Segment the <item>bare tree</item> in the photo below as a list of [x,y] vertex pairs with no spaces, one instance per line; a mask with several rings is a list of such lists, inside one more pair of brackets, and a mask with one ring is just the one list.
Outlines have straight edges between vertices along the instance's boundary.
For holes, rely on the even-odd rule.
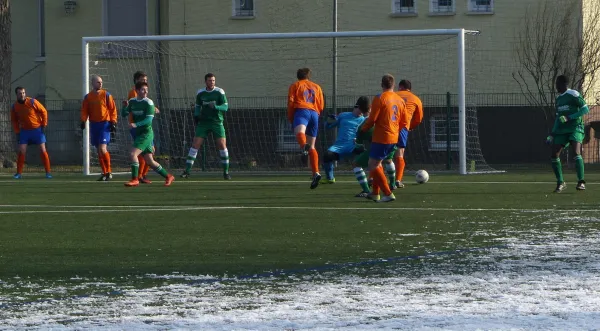
[[[11,24],[10,5],[9,0],[0,0],[0,160],[1,161],[12,158],[13,148],[12,138],[13,138],[9,112],[10,107],[11,79],[12,54],[11,31]],[[0,167],[3,164],[0,162]]]
[[[596,83],[596,79],[600,74],[600,2],[596,0],[578,0],[556,1],[543,0],[539,2],[537,6],[528,8],[523,16],[522,23],[516,30],[516,45],[515,50],[519,68],[512,75],[530,104],[546,110],[553,108],[555,92],[554,83],[558,75],[567,75],[570,80],[570,86],[579,91],[585,97],[590,98]],[[596,99],[587,101],[597,103]]]

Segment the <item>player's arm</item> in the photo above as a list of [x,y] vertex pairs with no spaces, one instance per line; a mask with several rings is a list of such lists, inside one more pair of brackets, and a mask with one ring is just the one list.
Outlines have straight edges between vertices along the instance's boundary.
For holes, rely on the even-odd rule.
[[197,125],[199,121],[201,114],[202,106],[202,102],[201,98],[200,93],[197,93],[196,98],[196,100],[194,108],[194,114],[193,118],[194,120],[194,124]]
[[322,89],[319,87],[317,90],[317,94],[315,97],[315,107],[316,107],[318,112],[321,113],[324,109],[325,105],[324,101],[324,97]]
[[585,101],[581,95],[579,95],[575,101],[576,106],[579,108],[577,112],[572,114],[568,116],[568,119],[571,120],[577,119],[589,113],[589,108]]
[[121,115],[122,117],[126,117],[130,114],[131,110],[130,104],[128,101],[123,108],[121,110]]
[[228,111],[228,102],[225,94],[223,90],[223,93],[220,93],[219,100],[217,104],[215,105],[215,109],[219,111],[226,112]]
[[296,89],[295,83],[289,86],[288,92],[287,113],[287,117],[289,122],[292,123],[294,118],[295,109],[294,108]]
[[40,119],[42,127],[46,127],[48,123],[48,113],[44,106],[37,100],[34,99],[34,109],[38,115]]
[[418,98],[416,101],[416,107],[412,117],[409,130],[412,130],[416,127],[422,122],[424,114],[423,109],[422,103]]
[[117,122],[118,113],[117,112],[117,108],[113,97],[111,95],[108,96],[108,101],[107,108],[109,115],[109,119],[111,123],[116,124]]
[[87,94],[84,98],[82,104],[82,106],[80,112],[80,119],[81,123],[80,127],[82,130],[85,129],[86,124],[85,124],[88,119],[89,115],[89,110],[88,95],[90,94]]
[[380,111],[381,106],[380,101],[380,99],[377,95],[373,100],[371,108],[371,112],[369,116],[365,121],[362,126],[361,131],[366,132],[374,126],[377,119],[378,119]]
[[331,129],[335,127],[339,126],[341,118],[342,118],[344,113],[342,113],[337,116],[334,114],[329,114],[328,116],[328,120],[326,123],[326,127],[327,129]]
[[146,117],[142,120],[138,122],[134,123],[132,123],[133,128],[151,125],[154,117],[155,112],[155,108],[153,103],[149,103],[146,109]]
[[19,134],[20,132],[19,120],[13,105],[11,108],[10,114],[12,126],[13,126],[13,131],[16,133],[14,134]]

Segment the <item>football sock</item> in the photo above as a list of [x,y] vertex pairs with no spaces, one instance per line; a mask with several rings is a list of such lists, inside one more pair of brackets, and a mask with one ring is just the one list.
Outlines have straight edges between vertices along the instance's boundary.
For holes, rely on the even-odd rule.
[[191,149],[190,147],[189,153],[187,157],[186,164],[185,172],[188,173],[190,172],[193,165],[196,159],[198,153],[198,149],[196,149],[192,147]]
[[100,165],[102,173],[102,174],[106,174],[107,172],[106,161],[105,161],[103,153],[99,152],[98,155]]
[[306,144],[306,137],[305,133],[300,132],[296,134],[296,139],[300,147],[301,148],[303,149]]
[[403,157],[396,157],[394,160],[396,171],[396,180],[398,181],[402,181],[404,171],[405,167],[405,161]]
[[132,179],[133,180],[137,179],[139,174],[139,163],[135,162],[136,163],[131,163],[131,167]]
[[326,176],[328,180],[333,180],[334,178],[334,166],[333,162],[326,162],[323,166],[326,173]]
[[564,182],[562,170],[562,166],[560,158],[555,158],[557,159],[552,159],[552,168],[556,177],[558,183],[560,183]]
[[370,192],[367,179],[364,171],[362,167],[357,167],[353,169],[355,176],[363,191],[364,192]]
[[166,178],[168,175],[167,171],[159,164],[158,163],[158,167],[155,169],[154,169],[156,173],[157,173],[163,177]]
[[18,153],[17,162],[17,172],[18,174],[22,174],[25,161],[25,155],[21,153]]
[[391,163],[385,163],[384,165],[386,174],[387,176],[389,186],[390,185],[394,184],[396,177],[396,170],[395,166],[393,162],[389,162]]
[[309,156],[311,169],[314,176],[317,173],[319,173],[319,169],[318,165],[319,159],[316,149],[312,148],[309,151]]
[[146,162],[143,155],[141,153],[137,158],[139,163],[140,175],[140,177],[143,177],[144,175],[144,171],[146,167]]
[[40,155],[42,162],[43,162],[46,173],[50,173],[51,169],[49,156],[47,152],[45,151],[43,152],[41,152]]
[[576,170],[578,181],[583,181],[584,179],[584,161],[582,156],[581,155],[577,155],[575,158]]
[[111,164],[110,152],[109,154],[108,150],[105,154],[104,152],[104,157],[106,169],[107,174],[108,173],[112,173]]
[[373,190],[375,194],[375,188],[376,186],[382,190],[385,195],[390,196],[391,192],[389,185],[387,184],[387,180],[384,173],[383,168],[380,166],[370,172],[370,174],[373,178],[374,181],[373,186]]
[[228,150],[226,149],[219,151],[221,162],[223,168],[223,172],[224,174],[228,174],[229,172],[229,157]]

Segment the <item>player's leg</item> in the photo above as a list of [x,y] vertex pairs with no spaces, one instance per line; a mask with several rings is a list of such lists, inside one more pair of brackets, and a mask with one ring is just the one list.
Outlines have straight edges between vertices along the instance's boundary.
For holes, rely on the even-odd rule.
[[[370,175],[373,179],[373,188],[372,193],[367,197],[370,199],[376,201],[387,202],[395,200],[395,197],[392,193],[381,165],[382,161],[392,150],[394,145],[392,144],[386,144],[372,143],[369,158],[369,171]],[[384,196],[383,198],[379,199],[379,189],[383,190]]]
[[308,150],[309,160],[310,165],[313,177],[310,188],[315,189],[318,185],[322,177],[319,172],[319,157],[317,152],[315,148],[316,140],[318,133],[319,126],[318,119],[318,114],[313,111],[309,111],[310,118],[307,126],[306,127],[306,143],[308,147],[304,150]]
[[562,170],[562,166],[560,158],[560,154],[564,146],[561,136],[556,136],[554,141],[554,145],[552,145],[551,150],[551,156],[552,168],[556,178],[557,182],[557,186],[554,192],[559,193],[563,191],[566,187],[563,176]]
[[395,165],[393,161],[396,151],[396,149],[389,154],[385,157],[382,163],[385,173],[387,177],[388,185],[389,185],[391,190],[394,190],[397,186],[395,185],[396,171]]
[[304,166],[308,162],[309,152],[310,147],[307,143],[306,131],[310,120],[310,116],[311,111],[303,109],[304,110],[297,110],[294,114],[294,119],[292,124],[297,141],[302,151],[301,159]]
[[46,138],[42,128],[35,129],[35,135],[31,142],[39,146],[40,152],[40,157],[44,166],[46,174],[46,178],[51,179],[52,177],[51,172],[51,168],[49,156],[47,152],[45,142],[46,144]]
[[187,178],[191,175],[191,170],[196,159],[198,154],[198,152],[208,134],[208,129],[205,124],[199,123],[196,127],[195,137],[194,138],[186,160],[186,167],[184,171],[180,176],[182,178]]
[[110,156],[105,154],[108,152],[106,146],[110,140],[110,133],[109,126],[110,124],[107,120],[102,122],[90,122],[90,136],[91,144],[96,147],[98,155],[98,159],[100,164],[102,174],[98,181],[106,181],[111,179],[113,177],[109,173]]
[[408,135],[409,131],[405,128],[400,131],[398,143],[396,145],[398,149],[396,151],[394,160],[396,171],[396,181],[395,186],[399,188],[403,188],[405,186],[402,182],[404,172],[405,168],[405,164],[404,155],[408,140]]
[[367,176],[363,168],[368,168],[369,155],[369,151],[364,151],[358,156],[354,160],[352,165],[354,174],[361,188],[363,190],[354,197],[366,197],[370,192]]
[[323,167],[325,171],[326,175],[326,180],[322,180],[321,183],[325,184],[326,183],[332,184],[335,183],[334,168],[334,162],[340,160],[340,155],[337,151],[341,150],[337,146],[333,145],[325,152],[324,159]]
[[213,134],[215,138],[215,142],[217,147],[219,151],[220,160],[222,165],[223,171],[223,176],[226,181],[231,179],[229,172],[229,167],[230,163],[228,150],[226,144],[226,135],[224,125],[220,124],[213,127]]
[[574,159],[575,163],[578,182],[576,186],[576,190],[585,190],[584,165],[584,161],[582,155],[582,143],[584,135],[577,132],[572,135],[570,143],[572,155],[575,155]]
[[139,179],[138,181],[139,173],[139,165],[138,156],[141,155],[142,151],[139,145],[134,142],[134,145],[130,151],[129,157],[131,164],[131,180],[125,183],[124,185],[128,187],[138,186],[139,184]]
[[151,145],[149,148],[147,148],[144,154],[144,159],[145,157],[146,162],[154,171],[160,175],[165,178],[165,186],[170,186],[174,180],[174,176],[168,173],[166,169],[165,169],[157,162],[153,159],[152,149]]
[[15,175],[12,177],[15,179],[21,179],[24,166],[26,153],[28,144],[27,143],[28,138],[26,136],[26,132],[25,135],[22,129],[20,136],[20,139],[18,147],[17,164],[17,171]]
[[[144,165],[140,164],[140,177],[139,179],[141,183],[147,184],[151,184],[152,182],[147,177],[150,167],[145,161],[145,158],[142,157],[142,160],[144,160]],[[152,150],[152,154],[155,155],[155,149],[154,144],[153,142]]]

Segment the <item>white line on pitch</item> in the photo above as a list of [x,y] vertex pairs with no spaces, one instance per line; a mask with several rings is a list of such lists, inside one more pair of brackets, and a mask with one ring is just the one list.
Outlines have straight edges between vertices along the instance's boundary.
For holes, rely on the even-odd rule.
[[[175,184],[188,183],[220,183],[224,184],[259,183],[310,183],[309,179],[305,180],[242,180],[238,181],[232,180],[233,181],[215,180],[183,180],[175,181]],[[520,181],[516,182],[500,181],[487,181],[483,182],[477,181],[431,181],[426,184],[504,184],[532,184],[555,185],[557,182],[534,182]],[[56,183],[94,183],[94,180],[56,180]],[[40,178],[26,180],[27,182],[34,181],[42,181],[50,183],[53,181],[51,180]],[[22,181],[14,180],[0,180],[0,183],[9,183],[18,184]],[[341,183],[342,184],[356,184],[356,181],[336,181],[335,184]],[[586,185],[598,185],[599,183],[586,183]],[[114,181],[108,183],[116,183],[120,184],[120,181],[112,180]],[[106,185],[106,182],[96,184],[99,185]],[[405,182],[405,184],[411,184],[417,186],[417,184],[409,183]]]
[[[36,210],[14,211],[0,211],[0,214],[26,214],[49,213],[85,213],[128,212],[137,212],[150,211],[154,212],[167,211],[184,211],[207,210],[350,210],[357,211],[366,210],[370,211],[375,210],[421,211],[455,211],[478,212],[486,212],[490,211],[497,212],[512,212],[535,213],[557,212],[566,213],[583,213],[592,212],[597,213],[599,209],[541,209],[491,208],[429,208],[407,207],[324,207],[286,206],[266,206],[262,207],[258,206],[188,206],[155,208],[144,206],[144,207],[121,209],[101,209],[79,210]],[[64,208],[78,208],[82,206],[63,207]],[[118,206],[103,206],[106,208],[113,208]]]

